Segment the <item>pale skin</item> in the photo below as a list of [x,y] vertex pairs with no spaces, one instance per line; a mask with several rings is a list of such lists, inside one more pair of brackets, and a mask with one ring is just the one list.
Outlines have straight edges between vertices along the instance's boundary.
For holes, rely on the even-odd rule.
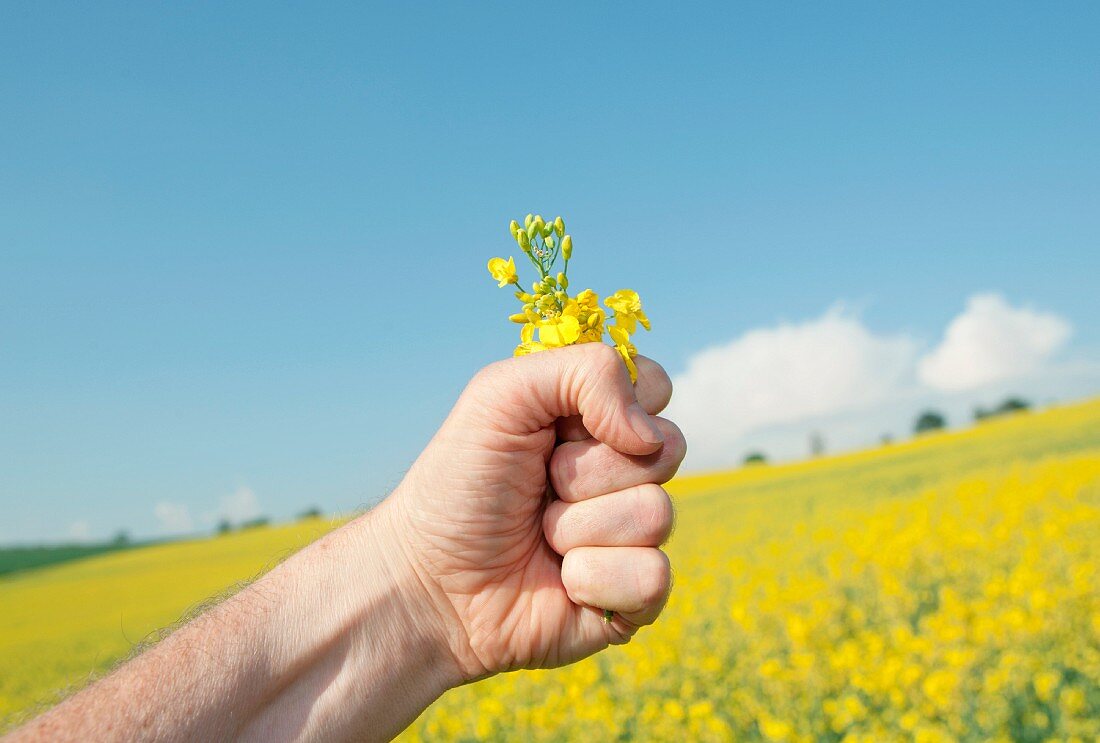
[[[395,735],[447,689],[509,670],[561,666],[625,641],[657,618],[671,589],[670,565],[660,548],[672,529],[673,509],[662,484],[673,476],[685,453],[684,439],[673,423],[657,417],[672,395],[668,377],[657,363],[638,357],[639,379],[634,387],[617,353],[603,344],[585,344],[500,362],[479,372],[396,491],[375,509],[307,547],[243,591],[176,631],[162,642],[12,734],[12,740],[386,740]],[[604,609],[616,612],[605,622]]]

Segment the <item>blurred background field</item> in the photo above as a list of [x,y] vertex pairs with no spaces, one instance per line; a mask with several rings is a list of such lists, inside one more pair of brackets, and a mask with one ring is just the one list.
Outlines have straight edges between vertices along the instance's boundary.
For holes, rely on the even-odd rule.
[[[666,614],[629,644],[563,670],[516,673],[452,691],[439,700],[404,734],[408,740],[1021,740],[1097,740],[1100,730],[1100,400],[1039,412],[1004,416],[959,432],[935,433],[853,454],[783,465],[751,465],[733,471],[680,478],[669,487],[678,501],[679,523],[669,547],[677,584]],[[309,519],[291,526],[263,527],[203,540],[136,548],[0,577],[0,720],[10,721],[127,654],[132,645],[200,602],[259,572],[331,527],[327,520]]]

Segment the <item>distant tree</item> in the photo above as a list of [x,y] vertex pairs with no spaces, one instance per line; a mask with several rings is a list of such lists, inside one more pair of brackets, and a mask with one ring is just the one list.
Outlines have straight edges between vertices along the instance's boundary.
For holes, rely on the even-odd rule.
[[914,433],[919,434],[930,431],[942,429],[946,427],[946,419],[944,415],[937,411],[933,410],[926,410],[920,414],[916,420],[914,427]]
[[1002,415],[1029,410],[1033,407],[1030,402],[1022,398],[1011,395],[994,408],[988,409],[981,407],[975,408],[974,415],[975,421],[979,422],[986,419]]
[[319,507],[313,506],[301,512],[298,516],[298,520],[306,520],[319,518],[322,516],[322,512]]
[[270,524],[270,518],[265,516],[262,516],[242,522],[240,525],[240,529],[251,529],[266,526]]
[[231,522],[227,519],[222,519],[218,524],[216,530],[217,534],[222,535],[227,534],[231,532],[233,528]]
[[1030,410],[1032,406],[1030,402],[1022,398],[1013,396],[1007,398],[998,406],[997,411],[1000,413],[1010,413]]
[[755,451],[745,455],[743,462],[745,465],[766,464],[767,458],[765,454],[759,451]]
[[128,531],[124,530],[120,530],[111,541],[112,546],[119,547],[123,547],[127,546],[132,542]]
[[893,443],[893,436],[889,433],[883,433],[880,437],[880,443],[884,446],[889,445]]
[[815,431],[810,434],[809,443],[811,456],[818,457],[824,454],[825,450],[825,442],[824,438],[820,432]]

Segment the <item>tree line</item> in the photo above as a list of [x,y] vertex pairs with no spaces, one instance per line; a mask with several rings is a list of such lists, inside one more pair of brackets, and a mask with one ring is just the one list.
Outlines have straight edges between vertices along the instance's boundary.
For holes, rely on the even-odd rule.
[[[975,407],[973,413],[974,423],[1005,415],[1030,410],[1032,406],[1031,402],[1019,396],[1009,396],[1000,403],[990,408],[979,406]],[[945,429],[948,424],[947,416],[937,409],[927,409],[918,413],[913,425],[914,436]],[[809,446],[811,456],[816,457],[825,453],[824,437],[819,431],[810,433]],[[763,451],[755,450],[746,454],[743,459],[743,465],[757,465],[767,463],[768,457]],[[879,441],[884,445],[893,442],[893,437],[889,434],[883,434]]]

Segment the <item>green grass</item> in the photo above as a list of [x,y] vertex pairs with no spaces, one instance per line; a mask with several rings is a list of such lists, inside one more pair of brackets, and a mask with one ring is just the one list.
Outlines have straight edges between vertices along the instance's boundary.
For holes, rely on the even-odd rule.
[[106,543],[45,545],[10,547],[0,547],[0,576],[18,572],[40,568],[135,547],[147,546],[153,542],[136,543],[121,542],[104,542]]

